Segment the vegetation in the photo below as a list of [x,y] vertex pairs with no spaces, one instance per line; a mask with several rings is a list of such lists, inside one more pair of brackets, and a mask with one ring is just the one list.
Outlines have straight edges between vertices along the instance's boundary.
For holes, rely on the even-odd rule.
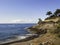
[[60,16],[60,9],[56,9],[56,11],[54,13],[55,16]]
[[46,15],[50,15],[49,16],[53,13],[50,11],[48,11]]
[[42,20],[39,18],[38,24],[42,23]]
[[[37,40],[41,42],[43,42],[38,45],[59,45],[60,43],[60,39],[59,41],[60,37],[60,17],[59,18],[60,14],[60,9],[55,9],[57,10],[53,13],[50,11],[48,11],[46,15],[50,16],[48,18],[48,20],[52,19],[52,20],[47,22],[43,23],[45,21],[41,21],[41,20],[40,18],[38,24],[40,24],[34,27],[38,29],[39,30],[36,30],[38,34],[39,31],[43,30],[43,33],[45,29],[46,33],[44,33],[44,36],[40,37],[41,38]],[[54,19],[56,19],[56,21],[58,17],[59,20],[57,22],[51,21]],[[40,31],[41,34],[42,36],[42,33]],[[30,31],[35,31],[33,30],[32,30]],[[36,40],[38,39],[34,39]],[[46,19],[47,21],[47,18]],[[45,39],[46,38],[48,39]],[[44,43],[44,41],[45,41],[45,42]],[[46,41],[47,41],[47,42],[46,43]]]
[[[36,39],[35,36],[33,38],[35,39],[28,38],[31,40],[26,39],[28,40],[24,42],[20,42],[13,45],[60,45],[60,16],[59,18],[60,14],[60,9],[55,9],[57,10],[53,13],[50,11],[48,11],[46,15],[50,16],[47,18],[46,18],[45,22],[44,20],[43,22],[39,17],[39,20],[38,25],[33,26],[28,28],[28,32],[29,31],[34,34],[37,34],[38,36]],[[56,21],[58,17],[59,20],[56,22],[54,22],[55,19]],[[51,19],[53,20],[47,22],[46,19],[47,20],[50,20]]]
[[53,13],[50,11],[49,11],[45,14],[49,16],[50,17],[48,17],[44,20],[50,19],[57,18],[55,17],[60,17],[60,9],[55,9],[57,10]]

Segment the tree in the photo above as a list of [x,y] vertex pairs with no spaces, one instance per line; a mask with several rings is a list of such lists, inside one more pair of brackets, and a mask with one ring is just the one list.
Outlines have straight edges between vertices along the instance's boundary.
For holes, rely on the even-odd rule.
[[48,15],[50,15],[50,17],[52,13],[53,12],[49,11],[45,14]]
[[60,16],[60,9],[56,9],[56,11],[54,13],[55,16]]
[[40,17],[38,23],[39,25],[42,21]]

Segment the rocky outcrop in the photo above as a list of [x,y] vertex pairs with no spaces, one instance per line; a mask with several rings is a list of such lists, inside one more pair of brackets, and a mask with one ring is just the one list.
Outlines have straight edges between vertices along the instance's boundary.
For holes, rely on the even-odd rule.
[[[28,31],[31,32],[33,34],[40,34],[38,35],[43,34],[47,33],[47,30],[45,29],[41,29],[30,27],[29,26]],[[32,30],[33,30],[33,31],[32,32]]]
[[[34,26],[30,27],[27,28],[27,30],[33,34],[38,34],[38,37],[37,35],[35,39],[35,36],[30,37],[26,39],[28,41],[22,42],[24,41],[20,42],[11,44],[9,45],[60,45],[60,17],[52,17],[54,18],[50,18],[45,20]],[[47,21],[48,20],[50,21]]]
[[[59,29],[60,29],[60,21],[60,17],[55,17],[55,18],[44,20],[46,21],[43,21],[37,25],[35,26],[31,26],[33,27],[28,28],[30,32],[35,33],[42,35],[45,35],[41,37],[40,38],[40,42],[42,42],[38,45],[54,45],[58,44],[59,45],[60,44],[59,40],[60,41],[58,37],[55,35],[59,35],[60,33]],[[55,32],[59,32],[58,34]],[[59,41],[56,43],[54,42]],[[56,41],[56,39],[57,39],[57,40]],[[59,27],[59,28],[58,28],[58,27]]]

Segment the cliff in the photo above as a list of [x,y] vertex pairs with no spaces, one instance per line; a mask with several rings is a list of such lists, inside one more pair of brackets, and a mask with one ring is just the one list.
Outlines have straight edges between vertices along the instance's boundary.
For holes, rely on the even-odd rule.
[[[27,30],[31,32],[33,34],[38,34],[38,35],[35,39],[35,35],[33,38],[33,36],[28,39],[26,40],[28,41],[18,42],[11,44],[9,45],[60,45],[60,17],[54,17],[52,18],[46,19],[38,24],[34,26],[28,28]],[[30,39],[30,40],[29,41],[29,39]]]
[[33,28],[29,28],[30,30],[29,31],[33,33],[37,33],[43,36],[39,37],[41,38],[37,37],[39,38],[38,41],[36,40],[38,43],[39,41],[41,45],[60,45],[60,17],[54,17],[46,19],[39,24],[35,26],[31,27]]

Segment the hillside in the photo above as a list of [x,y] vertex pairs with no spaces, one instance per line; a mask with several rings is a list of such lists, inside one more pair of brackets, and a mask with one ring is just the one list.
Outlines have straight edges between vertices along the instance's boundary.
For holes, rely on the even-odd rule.
[[[34,34],[38,34],[38,37],[35,38],[34,36],[33,39],[28,40],[27,38],[27,41],[22,42],[18,42],[17,44],[17,42],[9,45],[60,45],[60,17],[56,17],[54,18],[47,19],[43,21],[39,24],[38,24],[35,26],[29,27],[28,30],[29,31]],[[47,20],[49,21],[46,21]]]

